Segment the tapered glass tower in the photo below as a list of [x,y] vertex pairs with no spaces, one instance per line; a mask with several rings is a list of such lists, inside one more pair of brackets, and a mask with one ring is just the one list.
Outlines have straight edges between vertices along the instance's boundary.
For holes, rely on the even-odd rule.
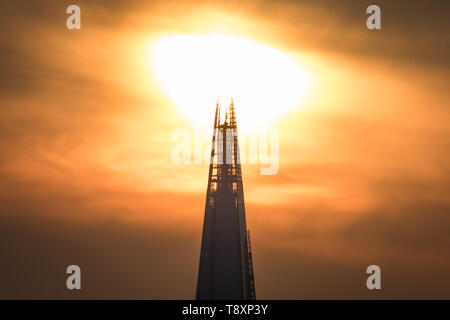
[[221,114],[218,102],[216,106],[209,173],[202,238],[196,298],[201,300],[210,299],[238,299],[251,300],[255,299],[255,290],[249,233],[246,227],[246,221],[241,167],[239,159],[239,148],[235,112],[232,100],[230,105],[225,111],[225,119],[221,122]]

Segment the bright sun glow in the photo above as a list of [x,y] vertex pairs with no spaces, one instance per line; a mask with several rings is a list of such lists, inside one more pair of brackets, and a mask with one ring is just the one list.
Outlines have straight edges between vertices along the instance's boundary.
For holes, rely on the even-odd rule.
[[266,124],[271,120],[285,113],[290,110],[301,106],[302,99],[311,87],[311,75],[307,72],[292,58],[278,50],[249,40],[225,35],[176,35],[159,38],[152,46],[152,66],[159,82],[165,91],[173,100],[182,113],[198,125],[205,126],[211,126],[216,100],[223,107],[229,104],[232,96],[235,102],[237,119],[239,128],[250,128]]

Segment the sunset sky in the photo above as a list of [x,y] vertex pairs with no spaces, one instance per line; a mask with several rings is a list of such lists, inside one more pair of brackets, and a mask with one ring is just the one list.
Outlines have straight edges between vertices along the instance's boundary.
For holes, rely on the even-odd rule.
[[[194,299],[208,174],[208,164],[177,164],[172,161],[173,131],[202,132],[202,149],[208,148],[216,99],[226,106],[225,96],[233,95],[241,139],[241,153],[247,154],[246,139],[259,130],[276,130],[279,134],[279,171],[273,175],[260,175],[261,164],[243,164],[243,173],[247,223],[251,233],[257,299],[354,298],[450,298],[450,88],[449,83],[450,31],[449,1],[115,1],[0,1],[0,298],[107,298]],[[78,264],[82,271],[82,291],[76,292],[65,289],[67,265]],[[367,290],[365,269],[373,263],[382,269],[382,291]],[[366,29],[366,7],[377,3],[381,9],[382,29],[373,31]],[[66,29],[66,7],[72,3],[81,6],[81,30]]]

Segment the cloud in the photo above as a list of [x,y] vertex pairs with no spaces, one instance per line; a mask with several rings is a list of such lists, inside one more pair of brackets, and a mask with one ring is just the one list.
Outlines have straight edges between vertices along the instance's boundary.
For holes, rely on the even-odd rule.
[[[443,101],[448,101],[448,2],[400,1],[382,2],[382,31],[374,33],[365,29],[365,2],[355,1],[315,1],[183,2],[108,1],[80,2],[83,16],[81,33],[65,30],[65,2],[2,1],[0,28],[10,31],[0,37],[0,105],[0,256],[1,298],[194,298],[207,173],[206,166],[174,166],[170,161],[171,131],[187,125],[145,70],[145,44],[158,33],[193,32],[222,25],[241,34],[299,53],[308,52],[315,57],[310,66],[320,80],[315,98],[309,108],[299,110],[280,120],[280,172],[274,176],[259,176],[259,167],[243,166],[248,222],[253,237],[257,298],[449,298],[450,281],[446,275],[449,265],[449,159],[448,111]],[[365,269],[370,263],[382,266],[383,292],[373,294],[365,288]],[[83,277],[81,294],[65,290],[65,268],[72,263],[81,265]]]
[[[189,299],[194,298],[197,260],[189,258],[198,254],[197,246],[200,240],[179,232],[167,233],[156,230],[149,225],[141,226],[135,224],[125,225],[112,220],[105,220],[100,223],[90,224],[74,224],[60,219],[43,216],[33,216],[26,212],[16,212],[10,216],[1,215],[1,251],[0,249],[2,286],[0,293],[1,299],[160,299]],[[67,277],[66,268],[72,264],[80,265],[82,275],[82,290],[78,292],[68,291],[65,286]]]

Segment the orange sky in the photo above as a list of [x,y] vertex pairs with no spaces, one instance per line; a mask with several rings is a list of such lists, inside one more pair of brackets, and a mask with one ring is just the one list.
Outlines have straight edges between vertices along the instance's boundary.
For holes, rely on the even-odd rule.
[[[70,31],[65,28],[65,3],[30,2],[30,7],[7,0],[0,9],[8,13],[1,23],[2,64],[0,106],[0,217],[3,234],[1,260],[9,261],[4,270],[9,280],[0,292],[0,297],[72,297],[57,287],[58,277],[64,278],[65,265],[78,262],[87,275],[84,297],[193,298],[197,271],[207,177],[207,164],[175,165],[171,159],[173,130],[182,129],[194,132],[193,124],[184,116],[171,97],[165,93],[149,65],[149,47],[158,38],[169,35],[220,32],[260,43],[295,58],[315,79],[314,88],[299,105],[266,125],[279,130],[280,166],[277,175],[259,175],[261,164],[243,166],[247,218],[252,237],[257,297],[261,299],[296,298],[449,297],[450,278],[444,271],[450,267],[449,137],[448,34],[448,21],[439,10],[424,9],[423,2],[413,2],[407,10],[400,3],[383,6],[383,30],[371,32],[365,28],[365,3],[355,1],[333,6],[330,2],[215,2],[187,1],[157,2],[81,1],[82,30]],[[371,264],[381,265],[384,290],[375,296],[365,289],[365,268]],[[415,25],[409,22],[421,12],[422,21]],[[237,109],[247,107],[235,101]],[[113,283],[108,277],[121,278]],[[211,101],[211,114],[216,102]]]

